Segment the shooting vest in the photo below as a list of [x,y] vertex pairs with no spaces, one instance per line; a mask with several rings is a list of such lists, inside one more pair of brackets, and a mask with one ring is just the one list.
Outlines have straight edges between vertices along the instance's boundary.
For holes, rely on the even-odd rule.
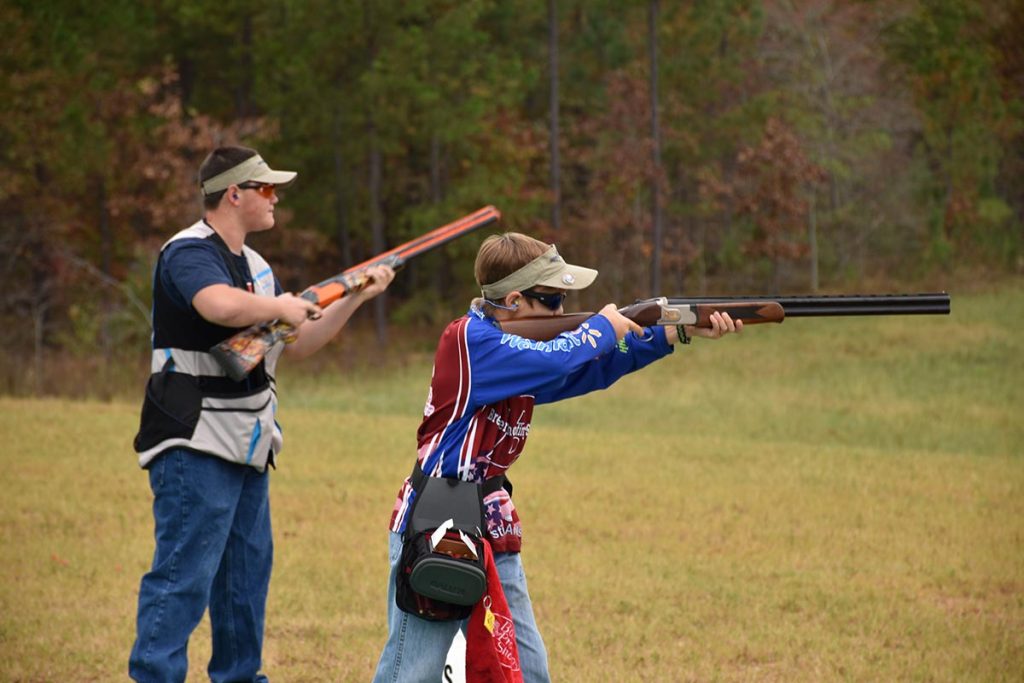
[[134,442],[140,465],[145,468],[159,453],[171,448],[186,448],[264,470],[282,448],[281,430],[275,419],[277,400],[274,372],[284,344],[278,344],[244,380],[236,382],[227,377],[208,349],[241,329],[224,327],[206,321],[190,306],[186,311],[174,304],[160,281],[164,250],[173,242],[183,239],[210,239],[221,252],[234,285],[262,296],[275,296],[274,276],[267,262],[254,250],[243,246],[243,255],[252,277],[249,281],[218,234],[202,220],[175,235],[162,246],[154,277],[153,300],[153,347],[151,369],[142,410],[140,429]]

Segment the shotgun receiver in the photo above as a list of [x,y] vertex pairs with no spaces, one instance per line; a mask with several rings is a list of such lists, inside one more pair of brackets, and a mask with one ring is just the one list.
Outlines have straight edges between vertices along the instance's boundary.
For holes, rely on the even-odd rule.
[[[371,279],[365,271],[373,265],[388,265],[397,270],[413,257],[421,255],[500,219],[501,213],[491,205],[375,256],[305,290],[300,296],[323,308],[343,297],[360,291],[370,284]],[[295,327],[279,321],[271,321],[245,329],[211,348],[210,352],[232,380],[241,381],[255,368],[278,342],[294,340]]]
[[[774,322],[779,324],[787,317],[950,314],[950,297],[946,292],[935,293],[886,295],[793,296],[782,297],[744,296],[669,298],[664,297],[642,300],[618,310],[622,315],[645,327],[655,325],[688,325],[709,328],[711,314],[717,311],[728,313],[733,320],[742,320],[745,325]],[[575,313],[558,316],[525,317],[499,322],[499,327],[506,332],[539,341],[547,341],[564,332],[573,330],[595,313]]]

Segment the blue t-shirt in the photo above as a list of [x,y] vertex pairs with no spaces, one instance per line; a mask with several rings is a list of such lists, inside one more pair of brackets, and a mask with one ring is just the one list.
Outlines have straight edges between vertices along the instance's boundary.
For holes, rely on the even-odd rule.
[[[173,242],[164,250],[160,272],[161,283],[167,295],[175,305],[183,310],[191,309],[193,299],[198,292],[211,285],[222,284],[233,286],[233,280],[223,257],[223,251],[209,239],[181,239]],[[248,285],[248,291],[253,292],[252,277],[246,257],[232,253],[231,257]],[[283,291],[279,281],[274,277],[275,295],[280,295]]]

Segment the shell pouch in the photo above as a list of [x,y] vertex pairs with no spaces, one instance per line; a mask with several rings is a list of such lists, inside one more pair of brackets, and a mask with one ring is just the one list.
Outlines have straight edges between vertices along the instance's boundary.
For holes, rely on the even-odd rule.
[[482,597],[487,586],[485,570],[482,531],[484,527],[481,486],[472,482],[434,477],[422,477],[408,522],[396,579],[396,605],[404,611],[424,619],[435,621],[463,619],[469,616],[473,607]]

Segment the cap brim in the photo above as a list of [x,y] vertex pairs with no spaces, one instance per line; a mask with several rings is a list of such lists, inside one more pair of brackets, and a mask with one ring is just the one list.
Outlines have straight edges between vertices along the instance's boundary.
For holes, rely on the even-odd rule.
[[247,180],[247,181],[271,184],[278,186],[286,186],[293,182],[297,175],[297,172],[287,171],[282,171],[265,168]]
[[532,287],[541,286],[564,290],[577,290],[585,288],[593,282],[598,274],[597,270],[568,264],[558,253],[555,245],[550,245],[548,250],[520,268],[494,283],[481,285],[481,292],[484,298],[494,301],[513,291],[523,291]]
[[560,271],[535,284],[538,286],[544,286],[558,289],[573,290],[578,290],[583,289],[592,284],[598,275],[598,271],[593,269],[578,266],[566,263]]

